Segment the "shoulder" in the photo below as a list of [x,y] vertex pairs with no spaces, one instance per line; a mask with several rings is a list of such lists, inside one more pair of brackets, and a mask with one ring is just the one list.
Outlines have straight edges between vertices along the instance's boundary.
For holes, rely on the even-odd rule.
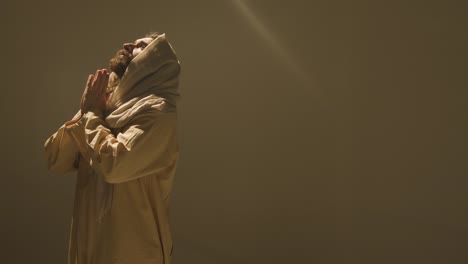
[[135,99],[126,103],[127,104],[122,105],[117,109],[106,117],[106,122],[112,127],[118,128],[129,124],[140,123],[151,123],[157,120],[160,122],[164,121],[177,120],[177,114],[176,107],[169,103],[163,98],[154,95],[150,95],[143,98]]
[[133,115],[147,114],[152,115],[163,115],[167,114],[172,117],[177,111],[176,106],[170,103],[165,99],[152,94],[140,99],[133,105],[131,111]]
[[129,120],[129,125],[141,125],[149,127],[159,128],[164,127],[175,127],[177,124],[177,111],[168,112],[162,111],[158,109],[153,108],[149,108],[135,114],[131,120]]

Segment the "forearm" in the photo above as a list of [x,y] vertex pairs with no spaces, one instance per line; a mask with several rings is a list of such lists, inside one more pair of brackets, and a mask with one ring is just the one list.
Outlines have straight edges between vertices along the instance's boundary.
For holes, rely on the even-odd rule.
[[108,136],[112,134],[106,123],[105,123],[102,111],[95,109],[93,109],[81,115],[76,119],[70,120],[66,126],[66,131],[75,142],[78,147],[79,151],[84,158],[88,160],[91,158],[91,154],[95,151],[95,147],[96,143],[101,141]]
[[114,183],[119,183],[135,179],[146,175],[150,175],[162,170],[173,163],[176,151],[175,136],[175,127],[171,117],[158,116],[153,112],[139,115],[133,119],[133,124],[128,125],[117,135],[113,135],[102,118],[93,112],[87,112],[76,124],[69,127],[67,132],[71,133],[80,146],[80,151],[97,173],[103,177],[107,182]]
[[65,124],[59,128],[57,132],[52,135],[46,140],[44,144],[44,148],[47,164],[48,170],[54,173],[58,174],[62,174],[71,171],[77,168],[76,163],[79,157],[79,151],[77,146],[74,141],[66,131]]

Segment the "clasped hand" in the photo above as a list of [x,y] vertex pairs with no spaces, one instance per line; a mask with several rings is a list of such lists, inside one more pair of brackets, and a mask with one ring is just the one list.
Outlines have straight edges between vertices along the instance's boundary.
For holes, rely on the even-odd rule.
[[96,71],[95,75],[89,75],[81,101],[81,115],[91,110],[105,111],[106,101],[106,90],[108,83],[109,78],[109,74],[106,69]]
[[106,90],[108,82],[109,76],[107,70],[103,69],[101,70],[97,70],[95,75],[89,75],[85,88],[83,95],[82,94],[80,109],[81,107],[81,115],[77,118],[66,122],[64,126],[69,126],[77,123],[85,113],[91,110],[104,112],[106,103]]

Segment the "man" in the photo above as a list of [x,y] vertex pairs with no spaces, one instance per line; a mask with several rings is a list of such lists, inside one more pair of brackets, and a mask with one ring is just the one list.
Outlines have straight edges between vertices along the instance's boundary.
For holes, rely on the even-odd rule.
[[89,76],[81,101],[81,109],[72,120],[65,123],[44,144],[49,170],[60,175],[77,169],[75,197],[69,244],[68,264],[169,264],[173,246],[169,222],[169,211],[170,197],[179,154],[179,148],[176,135],[177,103],[179,98],[178,87],[180,68],[176,55],[164,34],[151,34],[132,43],[126,43],[110,62],[111,74],[104,69]]

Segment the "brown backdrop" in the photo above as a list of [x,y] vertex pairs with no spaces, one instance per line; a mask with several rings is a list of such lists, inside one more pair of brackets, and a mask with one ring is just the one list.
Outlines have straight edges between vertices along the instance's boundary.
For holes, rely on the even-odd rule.
[[468,51],[466,1],[273,1],[269,0],[183,1],[30,1],[5,2],[1,7],[2,31],[1,51],[2,97],[2,189],[1,193],[2,263],[65,263],[75,179],[74,175],[57,176],[47,173],[43,152],[44,140],[77,111],[87,75],[104,66],[123,42],[132,41],[152,30],[166,33],[178,54],[183,68],[179,122],[182,153],[172,201],[171,218],[175,240],[174,264],[303,263],[364,264],[425,263],[468,263],[468,249],[467,87]]

